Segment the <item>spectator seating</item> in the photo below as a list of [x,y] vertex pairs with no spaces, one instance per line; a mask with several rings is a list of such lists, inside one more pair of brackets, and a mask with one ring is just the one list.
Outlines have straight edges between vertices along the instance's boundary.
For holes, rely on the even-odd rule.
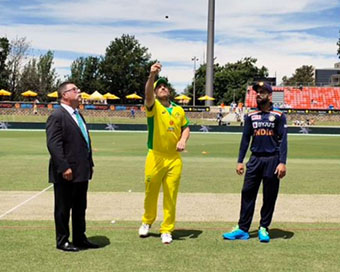
[[[298,109],[329,109],[331,108],[339,110],[340,108],[340,87],[304,87],[300,88],[294,87],[273,87],[273,91],[284,91],[284,103],[283,107],[287,108]],[[256,107],[256,94],[254,90],[249,86],[246,96],[246,103],[245,103],[247,107]]]

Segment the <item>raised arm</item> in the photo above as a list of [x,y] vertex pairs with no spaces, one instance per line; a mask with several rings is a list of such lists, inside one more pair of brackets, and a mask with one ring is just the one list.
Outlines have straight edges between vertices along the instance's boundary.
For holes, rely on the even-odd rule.
[[160,72],[162,65],[158,62],[154,64],[151,67],[149,76],[145,86],[145,103],[146,107],[151,108],[153,105],[155,100],[154,91],[154,86],[155,78],[158,74]]

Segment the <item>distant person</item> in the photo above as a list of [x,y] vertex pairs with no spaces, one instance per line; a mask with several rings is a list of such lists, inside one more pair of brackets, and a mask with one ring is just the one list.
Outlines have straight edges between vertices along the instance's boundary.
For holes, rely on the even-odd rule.
[[230,104],[231,110],[231,112],[235,112],[236,110],[237,105],[234,101]]
[[182,107],[181,107],[170,101],[170,92],[168,82],[165,78],[159,78],[156,82],[155,79],[161,69],[161,63],[156,63],[151,66],[150,73],[145,88],[145,102],[148,127],[148,145],[149,151],[146,159],[145,172],[145,189],[144,212],[142,220],[142,224],[139,230],[139,237],[147,237],[152,224],[156,221],[157,209],[157,203],[161,185],[163,186],[163,203],[164,219],[160,228],[161,238],[162,244],[170,244],[172,241],[172,233],[175,227],[176,205],[177,197],[182,169],[182,160],[179,152],[184,151],[190,135],[189,122]]
[[219,126],[223,125],[222,124],[223,114],[222,113],[222,109],[219,109],[219,111],[217,115],[217,121]]
[[130,114],[131,112],[131,118],[133,118],[134,120],[135,116],[135,111],[134,107],[131,107]]
[[36,116],[37,112],[37,105],[34,101],[33,106],[33,114],[35,114]]
[[245,118],[244,130],[242,137],[236,171],[238,175],[243,175],[244,171],[244,166],[243,162],[251,139],[252,141],[250,149],[252,153],[247,165],[241,197],[241,208],[239,221],[237,226],[230,232],[223,234],[223,238],[229,240],[244,240],[249,239],[249,230],[253,217],[256,199],[261,182],[263,182],[263,205],[261,211],[261,217],[258,235],[260,242],[269,242],[270,238],[268,228],[271,222],[278,193],[280,181],[286,174],[287,144],[287,137],[286,116],[281,112],[273,109],[271,101],[272,97],[272,89],[270,85],[263,82],[259,82],[252,87],[257,92],[256,99],[258,107],[255,111],[249,113]]
[[[54,214],[56,234],[56,247],[61,250],[75,252],[81,249],[96,248],[99,246],[88,240],[85,234],[86,226],[85,219],[85,215],[87,204],[87,198],[88,182],[92,177],[94,165],[92,155],[91,140],[83,116],[79,113],[78,109],[80,98],[80,91],[72,82],[63,82],[58,89],[58,95],[61,99],[60,103],[61,107],[57,108],[49,117],[46,124],[47,144],[48,149],[51,156],[49,167],[49,182],[53,183],[54,187]],[[70,243],[69,238],[70,234],[69,225],[70,212],[72,209],[72,229],[73,243]]]

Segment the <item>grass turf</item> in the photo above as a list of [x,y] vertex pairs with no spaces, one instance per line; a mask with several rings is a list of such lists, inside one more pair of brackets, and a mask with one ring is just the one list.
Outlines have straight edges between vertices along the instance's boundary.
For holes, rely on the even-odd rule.
[[339,224],[274,224],[270,232],[272,239],[269,244],[261,244],[257,239],[256,228],[251,230],[251,239],[247,241],[226,241],[221,238],[222,233],[230,229],[231,224],[218,222],[212,223],[191,223],[179,222],[174,233],[174,242],[170,245],[162,245],[158,233],[158,223],[152,228],[151,237],[143,239],[138,238],[137,231],[140,222],[118,222],[114,224],[107,222],[89,222],[87,234],[90,240],[106,246],[100,249],[83,251],[76,253],[66,253],[55,249],[53,221],[0,221],[1,245],[0,249],[1,271],[275,271],[338,271],[340,263],[337,253],[340,249],[340,244],[337,242],[340,238]]
[[[85,116],[87,123],[102,123],[107,124],[105,123],[120,124],[145,124],[147,119],[140,117],[133,118],[125,117],[110,116],[105,117],[87,116],[85,111]],[[48,115],[35,115],[3,115],[0,117],[0,121],[7,122],[46,122]],[[211,119],[201,118],[190,118],[190,123],[197,125],[217,125],[218,123],[215,118]],[[233,125],[239,125],[239,123],[235,121],[230,123]],[[335,123],[332,125],[334,126],[337,124]]]
[[[146,122],[145,118],[141,117],[132,118],[126,117],[109,116],[105,117],[87,116],[85,111],[85,116],[88,123],[102,123],[125,124],[145,124]],[[48,115],[34,115],[33,113],[30,115],[22,115],[14,114],[4,115],[0,116],[0,121],[7,122],[46,122]],[[218,125],[216,118],[209,119],[200,117],[201,118],[190,118],[190,123],[197,125]],[[331,121],[317,120],[315,126],[340,126],[340,122],[336,121]],[[234,121],[229,123],[232,125],[239,126],[239,122]],[[290,125],[294,125],[292,120],[287,122]]]
[[[234,193],[239,193],[243,179],[235,174],[235,169],[240,139],[241,135],[225,134],[192,134],[187,147],[187,152],[182,154],[184,165],[180,191],[185,192]],[[288,175],[282,180],[281,193],[296,194],[340,194],[340,187],[338,181],[340,150],[339,137],[319,136],[289,135]],[[125,192],[129,190],[136,192],[144,192],[144,166],[147,150],[146,145],[147,133],[138,133],[92,132],[95,167],[94,179],[91,184],[91,191],[103,192],[108,191]],[[0,190],[24,190],[39,191],[47,186],[47,173],[49,156],[46,146],[45,132],[40,131],[0,131],[0,140],[1,144],[0,155],[1,174],[0,179]]]

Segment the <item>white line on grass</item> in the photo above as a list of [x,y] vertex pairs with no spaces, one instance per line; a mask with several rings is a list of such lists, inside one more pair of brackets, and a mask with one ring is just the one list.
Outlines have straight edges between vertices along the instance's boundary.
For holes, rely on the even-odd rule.
[[11,209],[7,211],[1,215],[0,214],[0,219],[7,215],[8,214],[12,212],[25,204],[35,198],[51,188],[53,185],[52,183],[51,185],[44,189],[40,192],[34,195],[28,199],[19,204]]

